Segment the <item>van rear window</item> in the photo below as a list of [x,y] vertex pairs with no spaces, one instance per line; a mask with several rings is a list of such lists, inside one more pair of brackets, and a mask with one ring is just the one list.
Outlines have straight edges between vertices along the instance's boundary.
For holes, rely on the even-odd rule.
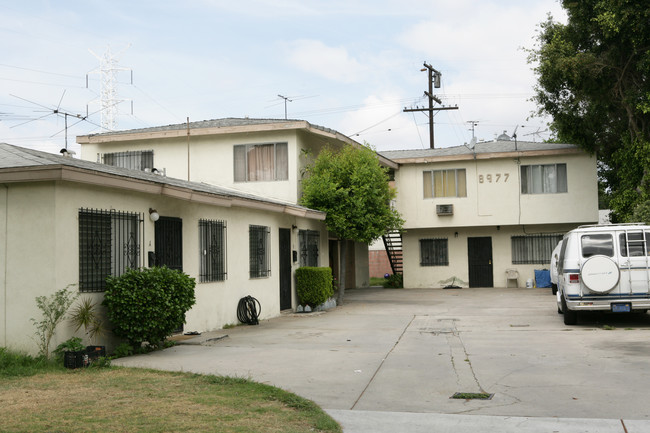
[[[646,244],[644,237],[644,232],[633,232],[621,233],[619,236],[619,241],[621,253],[621,256],[626,257],[628,256],[628,250],[630,257],[640,257],[648,255],[647,247],[643,248]],[[646,233],[646,239],[650,238]]]
[[582,256],[585,257],[590,257],[594,255],[603,255],[613,257],[614,253],[613,236],[610,234],[589,234],[581,236]]

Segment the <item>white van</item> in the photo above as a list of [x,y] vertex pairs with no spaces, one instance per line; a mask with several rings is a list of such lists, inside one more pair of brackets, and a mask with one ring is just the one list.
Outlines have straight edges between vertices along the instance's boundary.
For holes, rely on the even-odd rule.
[[558,261],[558,288],[557,295],[558,312],[564,313],[564,324],[569,325],[576,325],[579,311],[590,310],[599,310],[617,313],[646,312],[650,307],[650,226],[642,224],[618,224],[616,225],[604,225],[582,226],[567,233],[563,238]]

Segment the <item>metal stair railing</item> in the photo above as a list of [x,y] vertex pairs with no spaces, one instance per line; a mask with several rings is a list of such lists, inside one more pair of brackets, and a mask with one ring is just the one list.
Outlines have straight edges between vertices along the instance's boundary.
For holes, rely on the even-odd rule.
[[390,232],[382,236],[382,237],[389,261],[393,274],[403,274],[403,259],[402,240],[401,233],[397,231],[393,232]]

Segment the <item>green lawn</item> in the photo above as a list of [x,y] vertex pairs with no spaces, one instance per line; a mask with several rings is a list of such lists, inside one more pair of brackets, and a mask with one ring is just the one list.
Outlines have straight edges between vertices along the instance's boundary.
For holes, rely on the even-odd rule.
[[180,432],[341,432],[340,426],[313,402],[274,387],[253,382],[246,379],[112,367],[71,370],[45,363],[34,366],[34,360],[25,362],[22,357],[11,354],[0,347],[0,432]]

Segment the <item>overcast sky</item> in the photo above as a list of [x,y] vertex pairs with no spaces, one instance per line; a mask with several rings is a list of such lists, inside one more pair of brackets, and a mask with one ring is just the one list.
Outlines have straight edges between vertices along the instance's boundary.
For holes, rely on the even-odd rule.
[[[458,110],[439,111],[435,116],[435,147],[459,146],[473,138],[469,121],[476,121],[475,136],[486,141],[507,130],[510,135],[518,124],[518,140],[542,141],[547,119],[529,118],[535,107],[529,100],[535,80],[522,47],[532,48],[538,27],[550,12],[556,20],[565,21],[565,14],[556,0],[441,1],[437,0],[313,0],[57,1],[24,0],[20,2],[4,2],[0,7],[0,37],[3,45],[0,60],[0,141],[57,153],[65,144],[65,112],[68,124],[68,148],[78,151],[75,136],[101,132],[100,58],[110,49],[119,68],[116,99],[123,100],[118,106],[117,129],[129,129],[226,117],[285,118],[285,95],[288,119],[301,119],[336,130],[360,142],[368,142],[378,150],[429,148],[428,118],[425,113],[404,113],[404,107],[426,106],[427,72],[420,72],[425,61],[442,73],[442,87],[433,91],[445,106],[458,106]],[[89,114],[83,122],[74,116]]]

